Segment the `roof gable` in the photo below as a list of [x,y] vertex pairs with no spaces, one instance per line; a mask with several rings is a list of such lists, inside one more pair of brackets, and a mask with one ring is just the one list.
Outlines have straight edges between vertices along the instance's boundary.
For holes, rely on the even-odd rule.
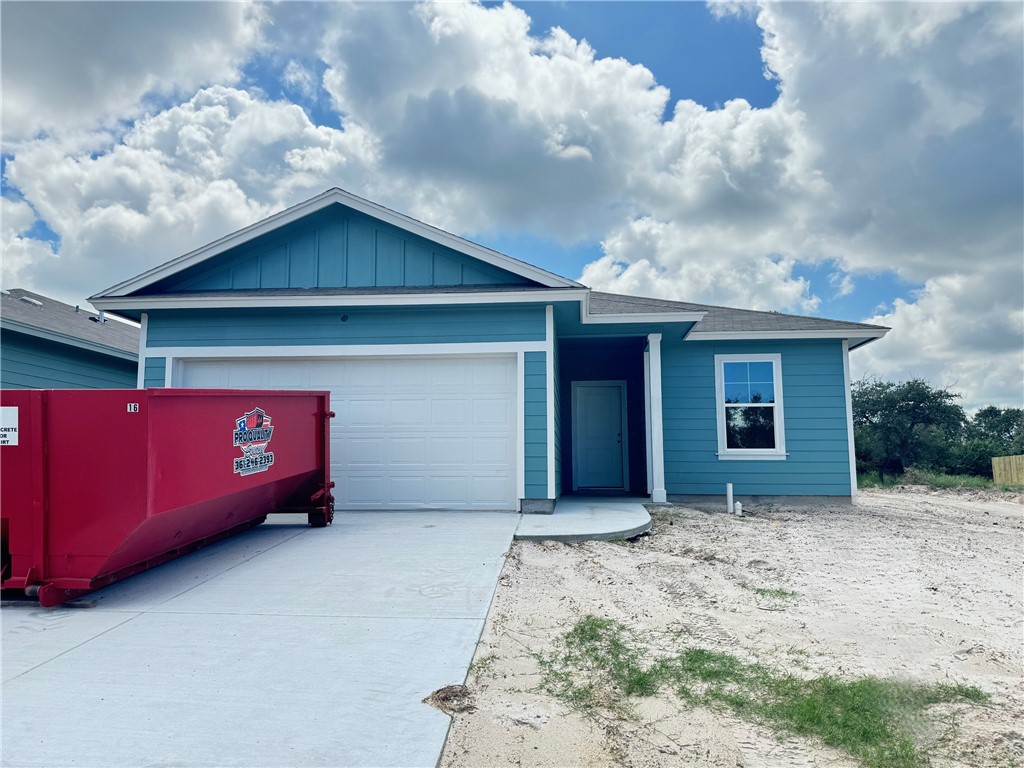
[[352,289],[466,286],[581,287],[574,282],[477,245],[337,189],[332,190],[105,291],[92,298],[133,295],[152,295],[213,290],[307,289],[316,288]]

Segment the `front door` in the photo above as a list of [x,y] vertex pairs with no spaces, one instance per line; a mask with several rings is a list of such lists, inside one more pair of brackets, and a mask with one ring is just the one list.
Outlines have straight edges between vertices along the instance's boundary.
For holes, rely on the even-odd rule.
[[625,381],[573,382],[573,489],[625,489],[627,484],[625,416]]

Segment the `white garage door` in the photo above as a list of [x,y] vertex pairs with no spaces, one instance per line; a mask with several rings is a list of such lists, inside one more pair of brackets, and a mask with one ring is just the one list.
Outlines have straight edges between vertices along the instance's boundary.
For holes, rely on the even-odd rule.
[[514,356],[458,356],[448,357],[362,358],[295,360],[183,360],[180,385],[185,387],[330,390],[336,418],[332,421],[331,462],[337,507],[341,509],[443,509],[508,510],[515,509],[516,381]]

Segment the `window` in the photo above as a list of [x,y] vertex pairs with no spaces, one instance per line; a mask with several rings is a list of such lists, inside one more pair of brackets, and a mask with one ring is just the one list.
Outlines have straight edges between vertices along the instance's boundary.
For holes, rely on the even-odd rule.
[[781,356],[777,354],[715,355],[717,404],[718,454],[720,459],[743,458],[784,459],[786,455],[784,434],[781,369]]

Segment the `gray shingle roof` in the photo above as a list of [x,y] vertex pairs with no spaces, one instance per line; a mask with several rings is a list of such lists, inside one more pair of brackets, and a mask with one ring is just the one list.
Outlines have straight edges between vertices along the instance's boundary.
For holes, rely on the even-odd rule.
[[[14,288],[0,293],[0,323],[12,330],[18,330],[16,323],[47,333],[65,337],[84,342],[86,346],[97,346],[134,354],[138,353],[140,332],[138,328],[113,319],[101,323],[90,319],[99,317],[94,313],[84,310],[78,310],[74,307],[44,296],[22,289]],[[23,301],[22,296],[33,301]]]
[[708,314],[694,328],[694,333],[709,332],[755,332],[800,331],[887,330],[882,326],[812,317],[724,307],[692,303],[605,293],[592,291],[590,298],[590,313],[595,314],[665,313],[687,311],[704,311]]

